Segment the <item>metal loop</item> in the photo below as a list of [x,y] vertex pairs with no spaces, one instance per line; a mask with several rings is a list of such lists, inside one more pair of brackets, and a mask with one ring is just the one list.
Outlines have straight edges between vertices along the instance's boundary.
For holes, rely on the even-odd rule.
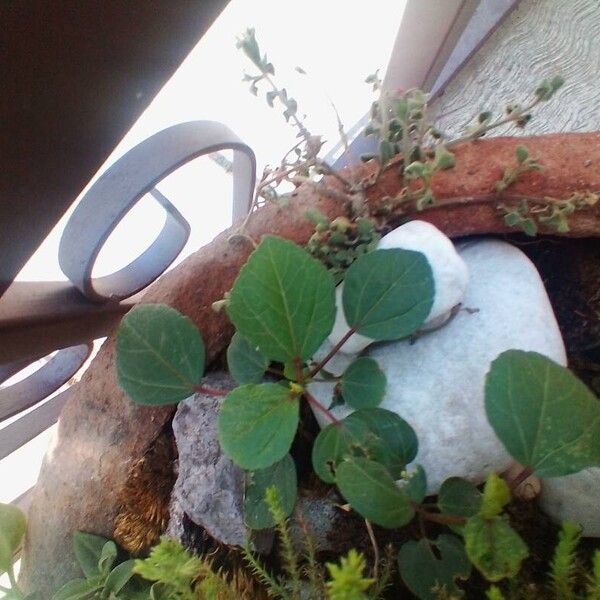
[[[83,344],[60,350],[43,366],[25,379],[7,387],[0,389],[0,422],[38,403],[63,385],[78,371],[90,354],[92,349],[92,344]],[[0,377],[0,384],[15,373],[15,367],[17,372],[33,361],[19,361],[13,365],[3,365]]]
[[[234,150],[233,171],[233,222],[244,216],[250,208],[255,181],[256,163],[253,151],[225,126],[218,122],[206,121],[193,121],[172,126],[155,134],[132,149],[111,166],[91,187],[77,206],[67,224],[61,238],[59,250],[59,263],[66,276],[88,299],[98,302],[125,298],[143,289],[164,272],[183,248],[189,236],[190,225],[179,212],[154,186],[177,168],[197,157],[225,149]],[[114,229],[132,207],[149,191],[165,209],[167,214],[166,222],[156,240],[137,258],[127,266],[110,275],[94,279],[91,275],[94,264],[102,247]]]

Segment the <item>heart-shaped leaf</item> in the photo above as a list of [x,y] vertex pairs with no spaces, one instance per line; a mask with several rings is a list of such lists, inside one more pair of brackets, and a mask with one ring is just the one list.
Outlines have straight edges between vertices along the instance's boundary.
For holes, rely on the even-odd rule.
[[283,458],[289,450],[298,426],[299,414],[299,402],[297,396],[284,386],[278,384],[268,383],[266,384],[249,384],[238,387],[227,395],[222,405],[218,420],[219,441],[224,452],[240,467],[250,470],[264,469]]
[[308,359],[312,356],[332,329],[335,315],[334,285],[332,277],[325,267],[292,242],[273,236],[265,236],[240,272],[231,292],[228,313],[237,330],[254,346],[269,359],[285,363]]
[[246,525],[252,529],[263,529],[273,527],[275,522],[266,502],[265,497],[267,488],[274,486],[277,490],[280,504],[286,516],[291,514],[295,506],[297,494],[297,477],[295,463],[288,453],[283,459],[269,467],[249,473],[249,483],[246,489],[244,504],[245,519]]
[[495,359],[487,376],[485,388],[485,403],[488,419],[495,432],[515,460],[531,469],[541,477],[557,477],[574,473],[588,467],[600,465],[600,403],[591,391],[567,369],[538,353],[515,350],[508,350]]
[[468,481],[459,477],[451,477],[443,482],[438,495],[438,507],[442,513],[450,516],[469,517],[476,515],[479,511],[482,503],[482,495],[475,485]]
[[26,528],[26,518],[24,513],[18,508],[10,504],[0,503],[0,574],[9,570],[13,563],[13,556],[18,549],[25,534]]
[[140,404],[149,405],[159,405],[175,403],[192,395],[194,387],[199,384],[204,373],[205,351],[201,335],[192,321],[169,306],[158,304],[147,304],[134,307],[122,320],[117,335],[117,370],[118,382],[132,400]]
[[410,499],[406,493],[398,489],[390,474],[384,466],[376,462],[361,458],[353,458],[344,461],[338,465],[336,472],[336,483],[342,495],[360,515],[378,525],[388,528],[396,528],[405,525],[413,518],[414,514]]
[[233,337],[227,351],[227,360],[229,371],[238,384],[256,383],[260,383],[269,364],[269,360],[254,347],[242,336],[237,331]]
[[[444,597],[458,597],[462,594],[455,584],[456,579],[467,579],[471,572],[471,565],[465,551],[464,546],[460,539],[454,536],[445,534],[439,536],[434,542],[424,539],[406,542],[401,548],[398,555],[398,562],[401,576],[404,582],[411,592],[421,600],[435,600],[441,597],[439,592],[443,587],[447,593]],[[433,552],[432,545],[437,548],[438,556]]]
[[476,567],[489,581],[496,582],[506,578],[513,578],[518,574],[522,562],[528,555],[528,548],[517,532],[512,529],[504,517],[498,516],[488,520],[479,514],[468,519],[464,527],[463,532],[467,554],[470,560]]
[[361,357],[356,360],[347,368],[342,377],[341,382],[341,390],[343,398],[348,405],[356,409],[374,407],[378,406],[381,402],[385,393],[386,381],[385,375],[379,367],[376,361],[371,358],[365,357]]
[[99,565],[103,550],[109,540],[103,537],[84,532],[75,532],[73,535],[73,547],[74,553],[86,577],[91,577],[102,574]]
[[338,424],[332,424],[323,429],[318,436],[313,446],[312,459],[314,471],[324,481],[332,484],[335,480],[335,467],[345,458],[356,456],[373,460],[382,464],[388,469],[393,477],[399,478],[408,463],[415,459],[418,448],[417,436],[411,426],[395,413],[382,408],[372,408],[355,411]]
[[350,326],[361,335],[377,340],[393,340],[405,337],[417,330],[424,322],[430,311],[435,295],[434,282],[431,268],[423,253],[398,249],[385,249],[375,251],[362,256],[351,265],[346,273],[342,298],[345,317]]

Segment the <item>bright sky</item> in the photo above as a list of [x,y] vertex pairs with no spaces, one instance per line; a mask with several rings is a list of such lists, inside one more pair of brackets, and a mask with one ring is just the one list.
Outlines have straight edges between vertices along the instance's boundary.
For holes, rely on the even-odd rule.
[[[257,156],[259,175],[265,164],[275,164],[295,142],[295,130],[286,124],[279,109],[268,108],[263,94],[253,97],[241,80],[244,71],[254,72],[251,64],[235,46],[235,38],[248,27],[255,27],[261,49],[275,65],[277,78],[298,102],[300,112],[308,115],[307,126],[314,133],[322,134],[329,143],[325,152],[338,142],[337,125],[331,102],[335,104],[347,130],[366,114],[372,100],[371,90],[363,79],[378,68],[384,73],[405,5],[405,1],[370,0],[368,14],[376,16],[365,21],[364,4],[339,0],[304,0],[301,4],[292,0],[233,0],[110,156],[100,173],[132,147],[154,133],[176,123],[201,119],[221,121],[252,147]],[[192,162],[175,172],[157,186],[177,207],[193,226],[190,239],[179,260],[200,247],[229,225],[231,217],[231,177],[206,157]],[[98,260],[94,275],[108,274],[131,261],[152,241],[162,225],[163,212],[153,200],[146,196],[130,213],[110,238]],[[0,462],[0,502],[11,501],[34,484],[51,432],[46,432]],[[58,244],[68,213],[57,225],[17,277],[21,281],[66,280],[58,265]],[[309,76],[298,75],[295,66],[301,66]]]

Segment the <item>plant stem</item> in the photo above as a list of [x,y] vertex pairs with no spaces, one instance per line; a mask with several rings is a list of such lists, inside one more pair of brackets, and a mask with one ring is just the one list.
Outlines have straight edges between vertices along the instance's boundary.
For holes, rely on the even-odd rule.
[[13,594],[16,594],[18,598],[23,598],[24,594],[18,585],[14,572],[14,565],[11,564],[7,572],[11,586],[12,590],[11,590]]
[[365,519],[365,523],[366,527],[373,550],[374,554],[373,577],[376,581],[378,578],[378,572],[379,568],[380,556],[378,545],[374,533],[371,522],[367,519]]
[[207,394],[206,395],[222,397],[230,393],[231,390],[221,390],[200,385],[192,387],[195,393]]
[[337,426],[341,425],[341,421],[335,417],[331,411],[323,406],[312,394],[305,390],[303,395],[310,405],[325,415],[333,424]]
[[506,117],[498,120],[483,127],[479,128],[474,132],[449,141],[445,143],[446,148],[450,148],[459,144],[477,139],[489,131],[493,129],[517,120],[531,111],[541,100],[537,97],[535,100],[525,107],[512,113]]
[[420,504],[412,503],[413,508],[417,514],[426,520],[436,523],[446,525],[454,524],[458,525],[462,525],[466,523],[466,519],[463,517],[448,515],[437,513],[429,512],[423,508]]
[[529,467],[524,467],[518,474],[518,475],[509,482],[509,486],[512,491],[516,490],[525,480],[533,474],[533,469]]
[[328,354],[311,370],[308,377],[311,378],[315,376],[333,357],[341,348],[346,341],[356,332],[356,328],[352,327],[340,340],[339,342],[335,344]]

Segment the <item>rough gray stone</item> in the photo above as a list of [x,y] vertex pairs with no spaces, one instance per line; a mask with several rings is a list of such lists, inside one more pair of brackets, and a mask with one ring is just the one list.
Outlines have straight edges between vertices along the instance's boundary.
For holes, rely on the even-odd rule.
[[[171,516],[169,530],[176,535],[180,528],[179,522],[184,511],[192,521],[204,528],[211,536],[222,543],[230,545],[244,545],[247,537],[247,530],[244,523],[243,506],[244,472],[222,453],[218,442],[217,417],[223,398],[202,394],[196,394],[180,403],[173,421],[173,429],[179,453],[179,473],[173,490]],[[233,388],[236,384],[228,374],[217,373],[208,375],[205,379],[206,386],[225,390]]]
[[575,474],[563,477],[542,480],[542,493],[540,499],[540,503],[544,511],[559,523],[569,520],[578,523],[582,526],[583,535],[587,537],[600,537],[600,468],[590,468]]
[[[492,470],[501,471],[510,465],[511,459],[487,422],[484,406],[484,382],[491,363],[500,353],[511,348],[542,353],[560,364],[566,364],[566,355],[560,332],[542,281],[534,266],[519,249],[494,239],[466,243],[458,250],[470,270],[470,281],[463,303],[465,307],[478,311],[461,310],[453,319],[440,329],[423,334],[415,340],[372,345],[367,353],[376,360],[387,376],[386,394],[381,406],[397,413],[411,424],[419,437],[419,451],[415,462],[423,465],[427,473],[429,494],[437,492],[443,480],[450,476],[460,476],[479,483]],[[331,398],[332,383],[311,384],[311,389],[326,406]],[[346,407],[334,409],[338,417],[350,413]],[[321,414],[315,414],[323,425],[324,420]]]

